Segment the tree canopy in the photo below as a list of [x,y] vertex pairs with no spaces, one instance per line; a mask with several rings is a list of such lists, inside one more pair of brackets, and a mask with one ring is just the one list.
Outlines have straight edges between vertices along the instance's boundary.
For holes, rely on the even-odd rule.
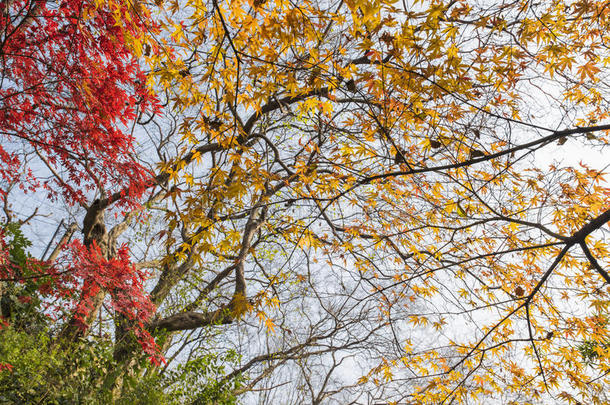
[[[1,5],[0,197],[3,203],[0,286],[4,323],[0,348],[0,401],[42,397],[56,401],[136,403],[411,403],[415,404],[488,403],[607,403],[610,383],[609,253],[610,189],[604,177],[608,159],[593,160],[594,152],[607,153],[610,136],[608,76],[610,7],[603,1],[359,1],[227,1],[19,0]],[[53,219],[45,232],[49,253],[31,246],[46,215]],[[25,211],[27,201],[45,201],[36,211]],[[23,376],[48,375],[50,384]],[[92,350],[79,356],[75,348],[86,345]]]

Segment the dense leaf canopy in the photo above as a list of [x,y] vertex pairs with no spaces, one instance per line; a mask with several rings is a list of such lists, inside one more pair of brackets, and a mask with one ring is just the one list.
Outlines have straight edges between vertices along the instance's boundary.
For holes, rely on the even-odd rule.
[[[593,159],[608,149],[610,7],[603,1],[343,1],[157,1],[151,4],[116,1],[10,2],[2,10],[1,163],[5,227],[20,222],[25,236],[38,218],[14,207],[43,192],[37,184],[47,187],[54,218],[77,219],[49,258],[15,260],[15,231],[5,231],[1,294],[35,279],[28,292],[41,305],[35,312],[54,315],[48,330],[64,351],[84,340],[111,346],[113,379],[100,382],[117,399],[128,393],[132,376],[161,377],[189,369],[187,380],[205,383],[199,399],[269,403],[550,403],[607,404],[610,383],[609,254],[610,189],[603,176],[607,159]],[[15,320],[15,309],[2,314],[18,330],[34,334]],[[143,352],[153,358],[150,365],[140,362]]]

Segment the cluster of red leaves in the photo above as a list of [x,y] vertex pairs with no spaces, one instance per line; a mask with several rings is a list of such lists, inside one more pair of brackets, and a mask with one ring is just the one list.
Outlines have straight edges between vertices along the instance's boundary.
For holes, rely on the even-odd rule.
[[144,283],[147,277],[147,273],[138,269],[131,263],[127,246],[123,245],[112,259],[105,259],[102,255],[100,248],[94,243],[87,249],[80,241],[76,240],[70,244],[69,248],[71,255],[69,277],[64,277],[63,286],[65,292],[81,291],[80,297],[74,297],[77,301],[73,311],[84,329],[88,326],[84,319],[90,313],[94,306],[93,301],[97,294],[104,291],[110,295],[112,308],[128,320],[134,334],[141,345],[144,352],[150,355],[152,359],[157,359],[157,346],[153,338],[146,328],[146,323],[155,312],[155,308],[144,288]]
[[[123,194],[117,205],[134,205],[151,180],[151,174],[134,159],[134,140],[127,127],[142,113],[156,113],[159,107],[155,95],[146,87],[146,78],[129,44],[154,28],[144,9],[134,3],[125,1],[65,0],[50,2],[35,0],[12,0],[0,6],[0,137],[0,179],[9,183],[18,182],[21,188],[34,190],[42,185],[53,199],[62,194],[69,204],[86,203],[94,188],[109,193],[121,190]],[[0,278],[21,282],[20,277],[27,273],[29,280],[37,283],[37,291],[46,303],[61,303],[81,321],[90,313],[93,298],[102,290],[109,294],[113,309],[129,320],[133,332],[153,361],[158,361],[155,341],[145,328],[145,323],[155,310],[143,287],[145,274],[136,270],[130,262],[127,247],[122,247],[114,258],[105,259],[96,245],[85,247],[79,242],[73,242],[66,251],[67,264],[27,263],[28,269],[18,269],[10,262],[7,247],[0,234]],[[36,173],[28,172],[25,179],[17,177],[17,171],[23,164],[24,151],[28,154],[36,154],[54,175],[38,179]],[[47,307],[44,311],[53,316],[61,313],[58,308]]]
[[[0,15],[0,135],[9,141],[0,146],[0,178],[11,181],[20,162],[17,152],[25,146],[37,154],[64,178],[42,183],[54,198],[58,189],[70,203],[84,202],[86,192],[99,186],[106,190],[128,189],[132,198],[141,194],[151,175],[132,158],[133,138],[126,130],[128,123],[136,118],[137,112],[155,111],[158,107],[155,97],[146,87],[146,78],[128,46],[128,38],[134,37],[151,28],[145,18],[126,1],[98,7],[90,0],[61,0],[57,3],[34,0],[15,0],[2,4]],[[38,184],[30,173],[30,186]]]
[[[92,311],[94,297],[103,290],[109,294],[112,309],[126,318],[144,353],[150,355],[151,362],[157,364],[164,359],[158,355],[158,348],[153,338],[146,328],[146,323],[156,310],[143,286],[148,273],[137,269],[130,261],[128,248],[124,244],[112,259],[104,259],[99,247],[94,243],[87,249],[78,239],[74,241],[67,247],[66,256],[67,267],[62,269],[55,263],[42,263],[35,259],[28,259],[23,269],[11,262],[8,246],[4,233],[0,229],[0,280],[8,280],[21,283],[34,282],[38,284],[38,292],[46,304],[44,309],[56,313],[62,313],[61,307],[66,307],[68,313],[74,313],[82,328],[88,327],[84,319]],[[0,318],[0,328],[6,323]],[[28,300],[32,297],[20,297],[20,299]]]

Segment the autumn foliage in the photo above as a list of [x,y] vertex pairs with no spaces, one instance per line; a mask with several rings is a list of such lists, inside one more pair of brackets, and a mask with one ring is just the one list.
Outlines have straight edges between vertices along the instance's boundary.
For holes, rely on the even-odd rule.
[[[146,84],[146,77],[129,43],[156,29],[143,8],[137,10],[127,3],[99,3],[84,1],[64,1],[57,3],[34,1],[13,1],[3,4],[0,21],[3,31],[0,52],[2,56],[2,80],[0,114],[3,142],[0,146],[0,171],[5,187],[2,193],[16,185],[30,193],[42,188],[48,199],[55,201],[61,196],[66,204],[84,206],[92,189],[105,194],[123,189],[119,206],[138,206],[137,198],[151,182],[151,174],[134,157],[134,139],[130,127],[139,114],[158,112],[157,100]],[[18,281],[20,277],[37,281],[36,274],[42,274],[39,290],[47,300],[60,300],[63,307],[71,307],[78,320],[90,311],[90,301],[101,288],[111,292],[113,308],[131,319],[138,318],[134,330],[150,355],[156,355],[152,339],[142,326],[154,308],[142,289],[143,275],[130,263],[127,247],[122,247],[111,257],[104,256],[93,238],[84,245],[76,241],[67,246],[63,260],[69,260],[68,268],[59,269],[55,264],[32,264],[31,258],[25,263],[31,269],[16,268],[6,256],[3,261],[2,279]],[[28,153],[34,153],[55,176],[42,178],[29,167],[22,171]],[[3,255],[8,256],[8,249],[4,246]]]
[[[89,385],[105,387],[117,402],[130,393],[129,377],[155,377],[164,382],[165,401],[233,401],[241,394],[245,402],[340,403],[607,403],[610,372],[609,253],[610,190],[606,178],[609,137],[607,44],[610,9],[604,1],[509,2],[352,0],[323,2],[175,0],[154,2],[9,2],[2,10],[1,162],[5,225],[20,223],[25,233],[39,219],[10,207],[44,192],[58,217],[79,217],[73,228],[68,226],[51,260],[31,261],[71,305],[53,323],[56,347],[67,348],[78,341],[103,342],[109,338],[114,381],[92,378]],[[178,388],[175,375],[202,388],[191,393]],[[8,288],[25,262],[1,276]],[[36,288],[32,295],[49,304],[52,294]],[[7,246],[0,257],[3,267],[12,260]],[[158,367],[161,355],[169,361],[167,367]],[[155,365],[140,361],[152,355]]]
[[19,166],[18,145],[24,145],[35,150],[50,168],[65,172],[65,180],[42,181],[29,171],[23,183],[32,189],[42,185],[52,197],[61,192],[70,203],[84,203],[87,192],[97,187],[108,189],[145,183],[149,175],[130,155],[133,150],[133,138],[128,128],[139,112],[156,108],[155,100],[146,85],[146,78],[128,44],[151,27],[149,21],[143,19],[125,3],[99,4],[87,1],[62,1],[58,3],[25,0],[5,2],[2,7],[0,21],[3,31],[1,48],[3,73],[2,78],[0,120],[3,135],[11,144],[5,143],[0,150],[2,161],[1,173],[6,182],[12,182]]

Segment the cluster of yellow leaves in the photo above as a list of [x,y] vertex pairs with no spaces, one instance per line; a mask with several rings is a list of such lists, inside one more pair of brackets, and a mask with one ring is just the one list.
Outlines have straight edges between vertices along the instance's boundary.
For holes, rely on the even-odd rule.
[[[610,11],[605,2],[585,1],[533,4],[524,0],[480,8],[472,1],[417,1],[406,8],[390,0],[351,0],[337,3],[266,1],[171,0],[159,5],[157,12],[164,34],[155,38],[159,51],[147,58],[155,85],[168,91],[168,103],[183,121],[178,157],[160,166],[170,177],[176,209],[166,212],[171,229],[191,234],[180,258],[190,252],[229,265],[239,260],[239,252],[252,256],[249,263],[282,255],[286,262],[308,254],[331,266],[341,265],[373,283],[371,298],[377,300],[382,316],[401,306],[408,309],[403,320],[415,330],[440,337],[429,349],[412,348],[401,358],[387,358],[360,381],[392,381],[402,361],[417,374],[409,396],[418,403],[438,403],[514,394],[534,399],[559,390],[563,397],[594,401],[600,398],[588,384],[608,364],[607,327],[598,317],[607,315],[608,292],[581,253],[565,254],[550,279],[545,275],[567,239],[610,206],[601,172],[588,168],[552,168],[547,172],[523,163],[522,157],[548,142],[526,148],[514,148],[540,136],[541,125],[555,125],[531,119],[529,90],[557,81],[555,101],[575,110],[580,120],[608,117],[601,82],[610,58],[603,52]],[[283,300],[269,294],[273,281],[255,283],[260,301],[256,316],[272,332],[275,322],[263,308],[275,309]],[[243,253],[249,215],[265,206],[256,246],[249,240]],[[607,242],[594,235],[587,240],[595,257],[608,257]],[[579,347],[593,342],[595,366],[587,367]],[[408,310],[413,300],[437,309],[433,317]],[[580,313],[570,306],[581,299],[592,305]],[[284,247],[273,254],[265,244],[272,241]],[[249,309],[243,296],[239,313]],[[607,376],[599,375],[597,385],[609,381]],[[604,143],[602,135],[585,141]],[[297,281],[307,279],[295,270]],[[467,336],[457,336],[460,327]]]

